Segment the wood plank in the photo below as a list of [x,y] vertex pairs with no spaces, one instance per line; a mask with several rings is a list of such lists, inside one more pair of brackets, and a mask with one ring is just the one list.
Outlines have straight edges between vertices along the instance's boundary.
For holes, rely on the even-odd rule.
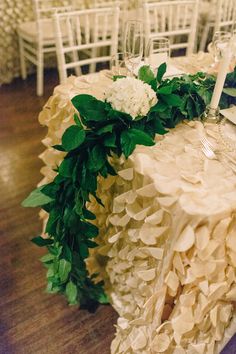
[[92,354],[97,353],[108,354],[110,350],[110,344],[114,334],[114,325],[118,316],[111,306],[101,306],[94,315],[80,310],[75,306],[69,307],[63,296],[45,294],[44,289],[46,285],[45,270],[39,259],[45,252],[31,243],[29,238],[40,233],[41,229],[41,224],[38,218],[36,209],[26,209],[21,207],[20,203],[42,178],[39,172],[42,163],[37,157],[44,149],[40,141],[45,135],[45,129],[39,125],[37,118],[40,111],[47,98],[51,95],[53,89],[57,84],[57,74],[53,71],[48,71],[46,82],[46,90],[44,98],[38,98],[35,94],[35,77],[31,76],[24,82],[18,79],[9,85],[5,85],[1,88],[0,109],[0,168],[0,270],[0,354],[65,354],[75,353],[84,354]]

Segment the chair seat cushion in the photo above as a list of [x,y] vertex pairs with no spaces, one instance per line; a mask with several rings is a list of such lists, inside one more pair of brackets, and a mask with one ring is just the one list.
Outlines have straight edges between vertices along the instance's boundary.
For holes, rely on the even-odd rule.
[[[19,33],[24,36],[32,38],[32,40],[35,40],[38,34],[38,27],[36,21],[32,21],[28,22],[25,22],[19,25],[18,30]],[[42,33],[43,39],[48,40],[55,40],[54,33],[54,29],[52,20],[48,19],[50,20],[42,21],[40,24],[42,31]]]
[[[24,22],[19,25],[18,30],[18,31],[21,35],[30,39],[32,39],[32,41],[35,41],[38,34],[38,27],[36,21],[31,21],[29,22]],[[43,40],[55,42],[55,39],[53,22],[51,19],[43,20],[38,25],[42,28]],[[63,37],[67,37],[66,36],[67,31],[66,28],[62,28],[63,33]]]

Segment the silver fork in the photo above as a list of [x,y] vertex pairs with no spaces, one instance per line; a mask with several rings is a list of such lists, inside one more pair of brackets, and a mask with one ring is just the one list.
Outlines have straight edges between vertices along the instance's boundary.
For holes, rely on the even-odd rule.
[[[202,150],[205,155],[207,158],[212,160],[214,159],[218,159],[218,158],[215,153],[215,152],[217,149],[205,136],[201,136],[200,139],[200,140],[202,144]],[[220,153],[221,154],[229,160],[230,161],[226,161],[224,158],[224,161],[228,167],[229,167],[234,171],[232,172],[236,173],[236,160],[226,153],[222,151],[219,151]]]
[[201,135],[200,140],[202,143],[204,147],[205,147],[205,146],[215,154],[215,152],[218,152],[229,160],[229,161],[235,165],[236,165],[236,159],[235,159],[229,154],[223,151],[216,148],[217,147],[213,145],[205,136],[202,136]]
[[218,159],[214,151],[213,150],[214,147],[213,146],[204,136],[200,136],[200,140],[202,145],[202,150],[205,155],[207,158],[212,160],[214,159]]

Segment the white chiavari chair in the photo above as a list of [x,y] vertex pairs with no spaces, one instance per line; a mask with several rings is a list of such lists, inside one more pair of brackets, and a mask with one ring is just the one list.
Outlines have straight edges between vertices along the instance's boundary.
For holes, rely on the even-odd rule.
[[230,31],[236,19],[236,0],[211,0],[210,10],[207,17],[206,23],[203,30],[201,37],[200,46],[200,50],[204,51],[206,47],[208,38],[211,32],[215,33],[214,32],[222,30],[228,30]]
[[[90,8],[95,8],[114,7],[119,7],[120,9],[120,27],[119,25],[120,31],[120,38],[122,33],[124,29],[125,23],[128,19],[128,11],[130,6],[129,1],[125,0],[87,0],[87,6]],[[133,6],[132,9],[133,11]]]
[[143,6],[145,37],[146,42],[153,37],[165,37],[169,38],[171,51],[185,49],[187,55],[191,54],[195,48],[195,43],[199,6],[199,0],[173,0],[169,1],[161,1],[153,3],[144,3]]
[[[52,18],[52,14],[56,11],[66,11],[70,9],[68,1],[42,0],[33,0],[32,4],[34,9],[35,21],[27,22],[20,24],[17,31],[18,32],[20,56],[21,70],[21,75],[24,80],[27,76],[27,71],[26,62],[28,61],[34,64],[37,69],[37,95],[39,96],[43,95],[44,56],[49,53],[56,53],[56,45]],[[64,32],[63,36],[65,39],[66,35]]]
[[[119,7],[114,7],[112,8],[99,8],[70,12],[62,14],[58,13],[54,15],[54,24],[56,39],[57,56],[60,82],[64,82],[67,77],[68,70],[73,69],[80,68],[85,65],[95,65],[98,63],[110,61],[112,55],[117,52],[119,24]],[[63,29],[65,25],[70,39],[67,43],[63,41]],[[86,58],[81,57],[81,53],[90,51],[90,57]],[[102,48],[106,48],[110,51],[104,55],[100,55]],[[74,52],[77,52],[78,58],[73,58],[70,54]]]

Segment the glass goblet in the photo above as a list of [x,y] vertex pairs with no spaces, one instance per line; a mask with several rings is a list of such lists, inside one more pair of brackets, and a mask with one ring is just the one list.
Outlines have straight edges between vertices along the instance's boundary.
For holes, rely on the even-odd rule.
[[125,60],[125,64],[127,68],[130,72],[133,75],[138,68],[142,60],[143,54],[144,41],[143,28],[143,23],[140,21],[131,20],[133,21],[127,21],[125,27],[124,37],[123,42],[123,47]]
[[155,37],[149,40],[147,45],[146,47],[145,56],[145,60],[149,65],[155,69],[159,67],[162,63],[168,63],[168,60],[170,56],[170,43],[168,38],[163,37],[159,37],[155,38]]

